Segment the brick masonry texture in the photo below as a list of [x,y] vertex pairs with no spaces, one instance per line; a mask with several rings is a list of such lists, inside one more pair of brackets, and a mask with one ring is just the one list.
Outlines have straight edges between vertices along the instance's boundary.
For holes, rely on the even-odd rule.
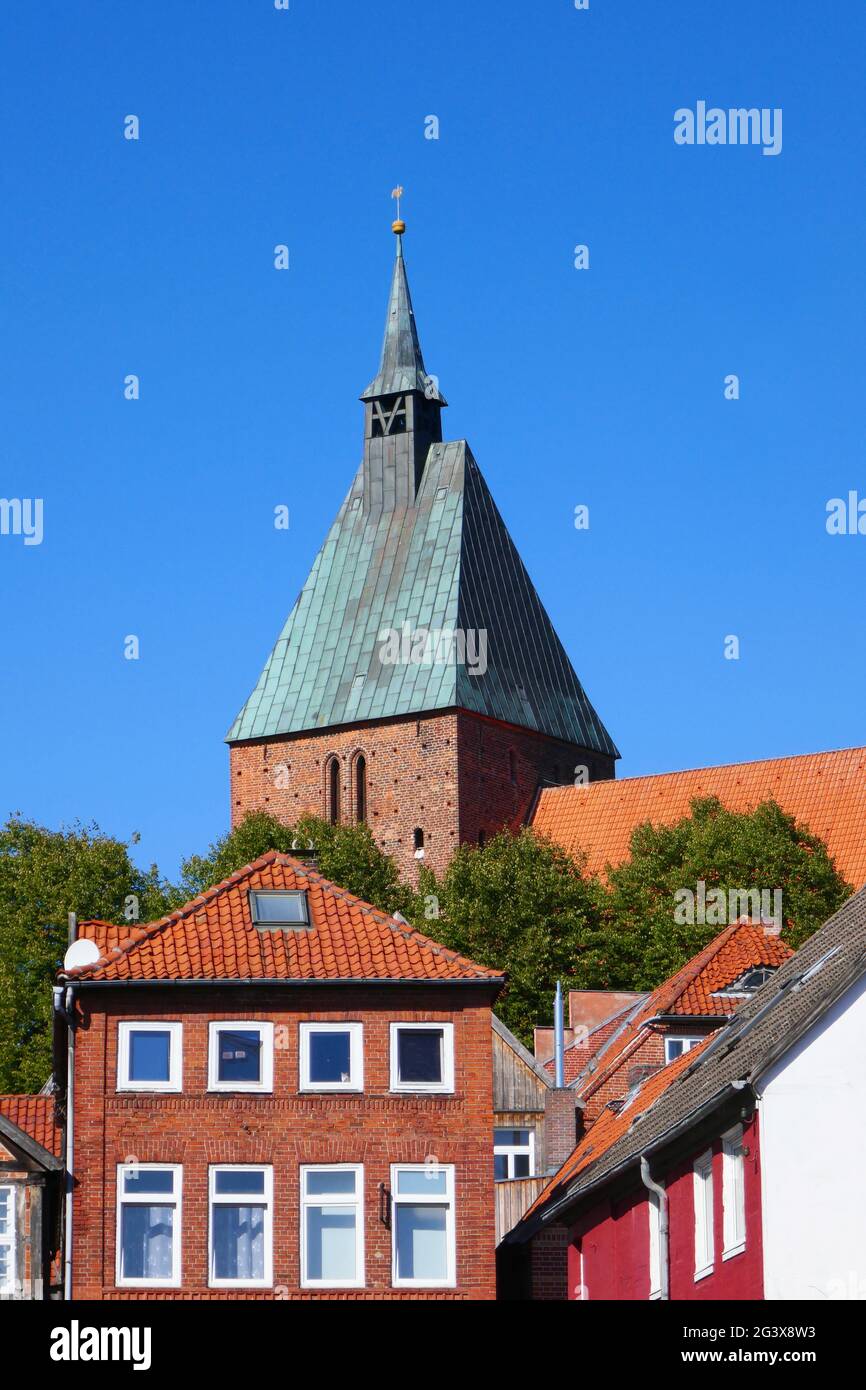
[[[357,986],[348,987],[160,988],[82,990],[78,1000],[82,1016],[76,1043],[74,1250],[74,1297],[96,1299],[484,1299],[495,1298],[492,1157],[492,1034],[488,988]],[[455,1165],[457,1282],[454,1289],[393,1289],[391,1279],[391,1234],[379,1217],[380,1182],[390,1188],[392,1162],[422,1163],[430,1157]],[[182,1288],[167,1290],[121,1289],[115,1285],[116,1168],[132,1160],[183,1164]],[[207,1289],[208,1165],[216,1163],[268,1163],[274,1168],[274,1290]],[[311,1290],[300,1288],[299,1168],[302,1163],[363,1163],[366,1288],[358,1290]],[[207,1022],[216,1019],[273,1020],[275,1034],[273,1095],[207,1093]],[[117,1094],[117,1021],[123,1018],[183,1021],[183,1094],[172,1095]],[[310,1020],[361,1020],[364,1025],[364,1094],[298,1094],[298,1023]],[[389,1026],[392,1021],[453,1021],[456,1090],[450,1095],[397,1095],[389,1093]]]
[[367,819],[379,846],[396,860],[402,877],[416,882],[418,868],[413,837],[416,827],[424,831],[425,864],[441,875],[458,843],[490,837],[505,825],[517,829],[528,817],[540,784],[573,781],[575,766],[587,766],[590,779],[613,776],[613,760],[547,737],[458,710],[415,717],[385,720],[319,733],[233,744],[230,749],[231,823],[236,826],[250,811],[267,811],[292,824],[303,814],[329,816],[327,764],[336,755],[341,767],[341,820],[356,820],[355,760],[363,753],[367,774]]

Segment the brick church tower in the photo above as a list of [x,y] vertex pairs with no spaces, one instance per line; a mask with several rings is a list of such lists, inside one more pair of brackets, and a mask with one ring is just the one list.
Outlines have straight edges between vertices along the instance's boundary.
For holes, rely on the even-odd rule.
[[442,442],[443,395],[424,367],[403,257],[403,222],[396,221],[397,247],[379,372],[364,394],[364,459],[255,687],[229,732],[232,825],[254,810],[266,810],[291,823],[306,812],[338,821],[367,820],[380,846],[395,858],[404,876],[414,879],[419,860],[441,872],[459,842],[481,842],[502,827],[522,825],[542,785],[613,777],[618,751],[587,697],[549,620],[466,442]]

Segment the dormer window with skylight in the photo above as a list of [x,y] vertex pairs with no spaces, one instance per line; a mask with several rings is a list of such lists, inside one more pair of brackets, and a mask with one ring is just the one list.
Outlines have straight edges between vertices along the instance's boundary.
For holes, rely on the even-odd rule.
[[253,925],[261,930],[296,929],[311,926],[306,891],[256,890],[250,892],[250,905]]
[[731,984],[723,989],[714,991],[714,997],[731,997],[744,998],[748,997],[759,989],[772,977],[777,967],[771,966],[759,966],[751,968]]

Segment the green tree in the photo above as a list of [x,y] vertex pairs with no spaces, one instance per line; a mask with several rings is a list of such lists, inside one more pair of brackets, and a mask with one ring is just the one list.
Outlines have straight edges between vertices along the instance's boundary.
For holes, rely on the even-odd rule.
[[178,897],[181,902],[195,896],[271,850],[297,855],[305,853],[311,844],[315,849],[317,870],[327,879],[384,911],[411,911],[413,896],[410,889],[400,881],[395,862],[380,850],[366,824],[334,825],[313,816],[301,817],[295,826],[287,826],[266,812],[249,813],[240,824],[212,845],[207,855],[191,857],[183,862]]
[[51,988],[68,943],[68,912],[75,911],[80,919],[101,918],[120,923],[137,918],[143,922],[164,912],[167,899],[155,867],[143,873],[131,861],[128,845],[103,834],[95,825],[77,825],[54,832],[14,814],[0,830],[0,1091],[39,1090],[50,1075],[52,1066]]
[[730,919],[730,914],[702,923],[676,920],[677,891],[687,889],[696,892],[699,881],[706,884],[706,891],[781,890],[782,937],[794,950],[839,908],[852,890],[836,869],[822,840],[769,800],[748,813],[732,812],[713,797],[692,800],[690,814],[671,826],[639,825],[632,834],[630,859],[608,872],[600,927],[587,938],[576,969],[582,988],[651,989],[677,970],[713,938]]
[[531,1046],[534,1025],[550,1022],[556,981],[574,985],[577,964],[585,939],[598,928],[600,889],[596,880],[584,877],[581,865],[556,846],[526,829],[515,835],[503,830],[482,847],[464,844],[454,854],[439,884],[429,870],[422,873],[414,921],[419,930],[485,966],[506,971],[509,979],[495,1006],[499,1016],[524,1043]]

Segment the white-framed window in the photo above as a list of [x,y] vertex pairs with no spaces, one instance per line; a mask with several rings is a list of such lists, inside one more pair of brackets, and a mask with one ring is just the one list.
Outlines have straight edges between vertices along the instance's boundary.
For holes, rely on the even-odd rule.
[[395,1287],[454,1287],[456,1279],[454,1165],[421,1164],[417,1165],[393,1165],[391,1170],[392,1282]]
[[209,1287],[270,1287],[273,1282],[273,1168],[269,1165],[214,1165],[209,1168]]
[[250,891],[249,898],[252,922],[255,927],[264,930],[273,930],[306,927],[310,926],[309,907],[306,891],[300,890],[287,891],[270,889]]
[[120,1021],[118,1025],[118,1060],[117,1091],[180,1092],[182,1088],[182,1023],[155,1021]]
[[269,1022],[219,1020],[209,1023],[209,1091],[270,1092],[273,1088],[273,1024]]
[[333,1023],[306,1022],[300,1024],[300,1091],[363,1091],[363,1026],[361,1022]]
[[673,1035],[669,1034],[664,1037],[665,1053],[665,1064],[669,1063],[691,1049],[703,1040],[702,1036],[686,1035]]
[[742,1125],[737,1125],[722,1135],[722,1187],[723,1209],[723,1260],[742,1252],[746,1245],[746,1228],[743,1137]]
[[180,1165],[127,1163],[118,1165],[116,1257],[116,1281],[118,1286],[177,1287],[181,1281],[181,1237],[182,1169]]
[[[659,1194],[650,1190],[648,1194],[649,1238],[649,1262],[650,1300],[661,1299],[662,1288],[661,1198]],[[665,1185],[659,1181],[660,1187]]]
[[301,1202],[301,1287],[363,1288],[365,1279],[364,1250],[363,1165],[308,1165],[300,1168]]
[[712,1273],[714,1265],[713,1155],[711,1149],[694,1161],[693,1170],[695,1222],[695,1282]]
[[2,1184],[0,1188],[0,1295],[8,1295],[14,1291],[17,1274],[16,1245],[16,1213],[15,1209],[16,1187],[11,1184]]
[[496,1181],[534,1176],[535,1134],[533,1128],[495,1128],[494,1133],[494,1177]]
[[454,1078],[453,1023],[391,1023],[390,1033],[391,1090],[408,1092],[454,1092]]

